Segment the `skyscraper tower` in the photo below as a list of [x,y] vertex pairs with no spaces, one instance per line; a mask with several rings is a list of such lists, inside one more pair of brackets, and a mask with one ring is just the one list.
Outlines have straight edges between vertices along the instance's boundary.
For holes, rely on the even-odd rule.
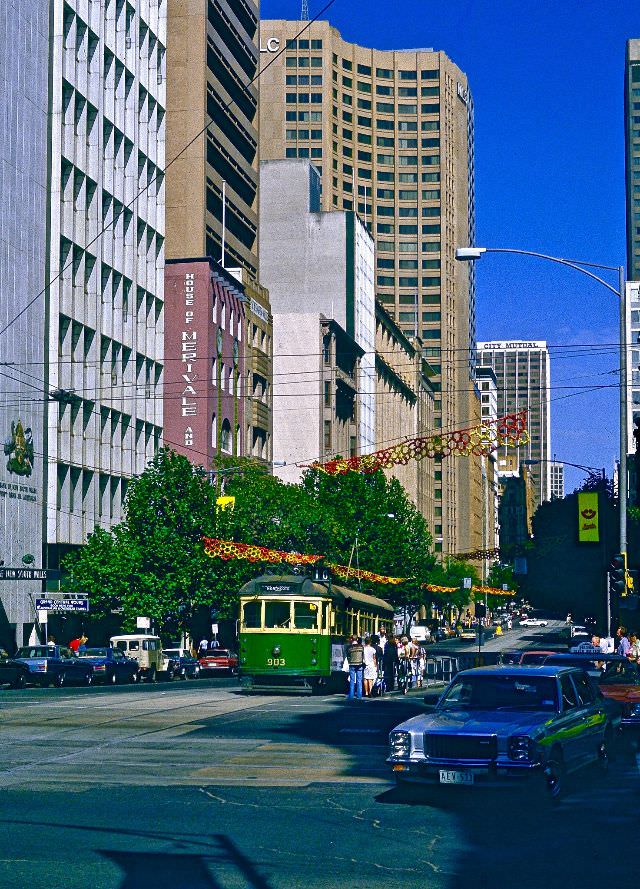
[[630,39],[627,43],[625,75],[625,118],[627,241],[627,275],[629,280],[640,281],[640,39]]
[[[261,21],[263,60],[271,61],[269,45],[287,49],[263,72],[260,82],[260,154],[262,159],[309,158],[321,174],[322,210],[355,210],[371,231],[376,243],[376,296],[407,337],[420,336],[435,372],[435,429],[467,428],[481,417],[474,381],[475,295],[473,265],[455,263],[455,246],[474,241],[473,103],[466,75],[442,52],[429,49],[381,51],[347,43],[327,21],[314,22],[298,39],[299,22],[281,20]],[[435,548],[451,554],[479,547],[482,504],[479,461],[446,459],[436,467],[438,512]]]

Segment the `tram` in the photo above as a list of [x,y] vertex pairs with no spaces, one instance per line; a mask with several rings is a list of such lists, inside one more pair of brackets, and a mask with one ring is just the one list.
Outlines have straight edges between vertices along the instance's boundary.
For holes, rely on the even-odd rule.
[[342,669],[347,641],[352,634],[363,636],[376,633],[381,625],[393,626],[393,607],[384,600],[331,582],[298,575],[263,575],[246,583],[240,590],[239,642],[239,668],[241,684],[250,689],[297,689],[308,693],[343,689],[345,675]]

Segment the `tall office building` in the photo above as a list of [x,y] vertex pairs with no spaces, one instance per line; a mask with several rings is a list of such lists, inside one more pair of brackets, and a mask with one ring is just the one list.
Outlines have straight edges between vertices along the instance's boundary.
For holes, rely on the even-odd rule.
[[551,498],[550,474],[550,369],[549,354],[546,342],[502,341],[502,342],[478,342],[478,363],[493,368],[497,382],[498,416],[527,410],[527,423],[530,439],[527,445],[518,448],[516,452],[501,449],[498,453],[498,467],[500,474],[506,460],[509,464],[510,471],[519,474],[523,460],[539,462],[525,464],[533,487],[533,509]]
[[[23,556],[33,555],[37,567],[43,566],[43,522],[48,506],[44,489],[47,465],[44,411],[45,391],[42,373],[46,352],[46,318],[41,297],[29,310],[27,305],[44,290],[46,273],[47,139],[48,83],[49,0],[34,0],[28,3],[1,3],[0,8],[0,327],[0,352],[6,365],[0,375],[0,436],[5,446],[0,461],[0,558],[6,567],[24,567]],[[14,645],[29,641],[36,620],[31,598],[41,590],[41,582],[0,581],[0,646],[11,651]]]
[[[436,371],[435,427],[450,430],[471,425],[481,414],[474,386],[475,297],[473,264],[455,263],[455,247],[474,242],[473,104],[466,76],[443,52],[430,50],[378,51],[346,42],[328,22],[313,22],[300,40],[296,38],[300,22],[277,20],[261,22],[260,147],[261,159],[308,158],[318,168],[322,183],[322,209],[355,210],[372,231],[376,245],[376,296],[408,336],[418,334],[427,346],[427,356]],[[480,517],[480,469],[477,461],[444,460],[437,470],[436,495],[443,533],[436,547],[447,554],[471,548],[478,543]],[[280,47],[286,50],[273,61]]]
[[559,499],[563,499],[565,495],[564,490],[564,463],[553,461],[550,464],[550,475],[551,497],[552,500]]
[[[166,254],[168,259],[210,258],[228,268],[245,268],[257,279],[258,150],[257,131],[258,85],[247,85],[256,75],[258,63],[258,6],[251,0],[168,0],[167,93],[167,156],[169,161],[176,159],[167,170]],[[221,257],[223,238],[223,192],[224,196],[224,257]],[[182,153],[185,146],[197,134],[195,141]]]
[[625,116],[626,162],[627,226],[627,274],[629,280],[640,281],[640,39],[629,39],[627,43],[625,75]]
[[[129,478],[139,473],[160,444],[162,429],[161,399],[164,238],[164,119],[165,7],[149,0],[108,0],[89,4],[80,0],[53,0],[49,3],[3,4],[0,30],[2,75],[0,137],[11,163],[3,165],[0,241],[2,250],[1,327],[25,310],[2,336],[2,351],[21,368],[3,381],[2,418],[7,458],[0,486],[5,534],[1,559],[20,568],[22,556],[34,558],[33,567],[57,567],[61,556],[98,525],[107,527],[120,520]],[[28,585],[2,586],[1,593],[11,644],[29,641],[36,618]]]

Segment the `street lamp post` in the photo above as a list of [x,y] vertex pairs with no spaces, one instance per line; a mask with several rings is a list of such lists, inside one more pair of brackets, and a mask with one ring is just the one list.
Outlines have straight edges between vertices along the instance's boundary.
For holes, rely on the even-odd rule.
[[[626,556],[627,550],[627,450],[627,349],[626,331],[627,307],[624,265],[618,266],[611,266],[557,257],[533,251],[511,248],[464,247],[456,249],[455,256],[457,260],[471,262],[479,260],[486,253],[505,253],[531,256],[566,266],[580,272],[598,282],[619,298],[620,356],[620,464],[618,486],[620,521],[619,533],[620,543],[620,553]],[[618,273],[618,289],[590,270],[594,268]]]

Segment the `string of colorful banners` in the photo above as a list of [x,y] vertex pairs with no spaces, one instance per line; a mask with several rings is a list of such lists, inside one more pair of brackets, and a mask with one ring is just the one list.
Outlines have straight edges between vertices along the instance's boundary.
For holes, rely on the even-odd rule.
[[405,582],[408,578],[391,577],[384,575],[380,575],[373,572],[362,569],[356,569],[332,563],[327,563],[327,567],[336,575],[345,580],[353,578],[358,579],[364,579],[375,583],[396,585]]
[[386,469],[399,465],[406,465],[412,460],[452,456],[485,456],[501,447],[515,448],[525,444],[530,440],[526,427],[526,410],[517,413],[509,414],[495,420],[487,420],[476,426],[460,430],[411,439],[366,455],[335,459],[324,463],[313,463],[312,467],[323,471],[330,475],[341,475],[351,471],[370,474],[380,469]]
[[[472,592],[475,594],[488,595],[511,596],[515,595],[514,591],[482,586],[474,586]],[[444,594],[459,592],[461,588],[444,586],[433,584],[423,584],[422,587],[430,592],[434,592]]]
[[264,561],[269,562],[285,562],[289,564],[314,564],[324,557],[320,555],[310,555],[281,551],[257,545],[239,543],[204,537],[203,542],[206,555],[212,558],[220,558],[226,561],[233,559],[243,559],[252,562]]
[[481,561],[495,559],[499,559],[500,555],[500,548],[498,547],[488,549],[480,549],[463,553],[457,553],[454,557],[458,560],[472,561],[477,560]]

